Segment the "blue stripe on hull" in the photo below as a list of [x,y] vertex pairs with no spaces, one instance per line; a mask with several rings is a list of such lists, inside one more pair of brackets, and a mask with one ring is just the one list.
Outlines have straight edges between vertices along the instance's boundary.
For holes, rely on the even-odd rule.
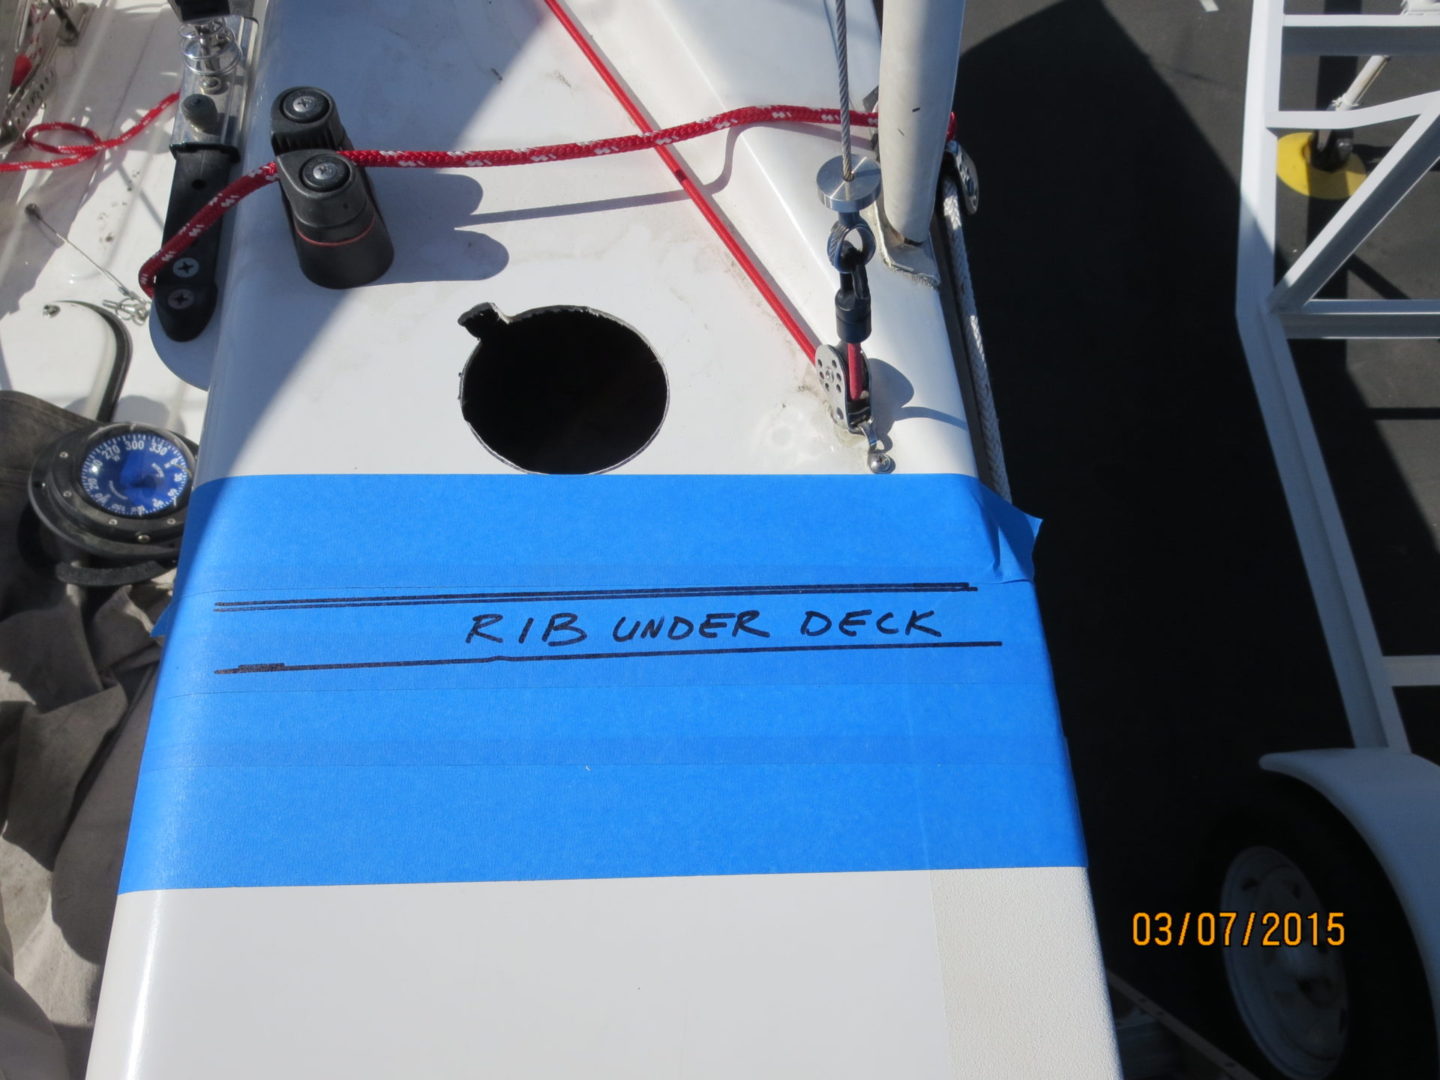
[[1082,864],[1083,852],[1029,571],[1034,522],[966,477],[538,477],[364,476],[231,478],[197,491],[136,803],[121,889],[813,872]]

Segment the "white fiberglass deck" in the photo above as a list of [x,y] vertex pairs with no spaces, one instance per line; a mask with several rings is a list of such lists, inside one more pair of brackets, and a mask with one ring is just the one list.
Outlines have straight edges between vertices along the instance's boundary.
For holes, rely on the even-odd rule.
[[[1084,870],[1078,857],[1004,864],[1000,823],[962,822],[992,852],[982,861],[879,869],[742,872],[566,875],[534,880],[263,878],[266,860],[210,875],[188,832],[207,810],[174,802],[174,860],[159,858],[171,833],[137,833],[117,911],[90,1072],[94,1079],[460,1075],[664,1077],[1113,1077],[1113,1043]],[[830,474],[868,485],[863,439],[836,434],[814,373],[653,153],[609,159],[471,172],[375,171],[372,179],[397,250],[393,268],[374,285],[337,294],[300,276],[275,187],[254,195],[226,220],[228,255],[220,308],[208,332],[190,345],[156,342],[172,368],[210,390],[198,472],[205,487],[291,481],[499,481],[516,472],[480,445],[459,414],[457,376],[475,341],[455,320],[480,302],[510,315],[562,303],[605,312],[637,330],[667,372],[668,410],[656,438],[615,472],[686,487],[686,478]],[[246,167],[268,160],[268,104],[283,88],[310,83],[333,93],[355,146],[389,149],[522,146],[627,133],[630,122],[542,6],[517,0],[479,5],[273,0],[265,8]],[[660,126],[754,103],[832,104],[834,55],[824,4],[791,2],[610,4],[587,0],[569,6]],[[837,148],[833,131],[778,126],[717,135],[678,150],[817,337],[831,340],[835,280],[822,248],[833,219],[814,196],[813,173]],[[974,473],[974,459],[939,292],[872,263],[876,413],[903,478]],[[244,764],[248,730],[296,707],[292,691],[189,693],[183,679],[227,677],[189,660],[202,589],[167,646],[161,731],[181,734],[149,746],[141,794],[158,791],[170,752],[200,755],[173,771],[275,782],[275,817],[256,811],[257,838],[287,820],[278,803],[314,783],[306,773]],[[543,536],[534,551],[486,550],[485,567],[391,564],[386,580],[348,580],[336,591],[530,582],[543,575],[611,587],[644,567],[591,567],[582,549],[547,563]],[[309,589],[262,518],[190,534],[182,574],[222,547],[271,564],[241,590]],[[343,535],[375,568],[399,558],[394,541],[433,532],[443,552],[465,535],[484,546],[486,503],[442,521],[365,516]],[[870,697],[766,676],[761,689],[802,701],[820,720],[904,724],[926,684]],[[395,808],[383,798],[346,807],[335,833],[310,837],[317,867],[366,858],[364,836],[388,844]],[[366,689],[314,686],[316,709],[397,707],[424,728],[430,703],[383,679]],[[203,762],[217,747],[188,744],[186,700],[229,710],[236,762]],[[851,5],[851,89],[857,101],[877,83],[878,31],[867,8]],[[834,506],[835,539],[863,548],[872,534],[862,497]],[[339,779],[384,777],[372,745],[340,754]],[[760,549],[733,553],[748,586],[779,561]],[[346,648],[394,644],[358,614]],[[966,695],[1005,683],[978,659]],[[174,62],[159,49],[153,98],[169,90]],[[995,718],[957,709],[956,740]],[[119,5],[128,18],[172,26],[166,11]],[[995,573],[994,595],[1014,589],[1023,608],[1029,585]],[[714,507],[736,533],[750,507]],[[238,851],[246,835],[214,833],[215,850]],[[1030,793],[1020,786],[997,795],[1023,810]],[[1073,803],[1056,812],[1061,831],[1075,830]],[[655,572],[688,581],[660,552]],[[693,692],[732,692],[720,675]],[[275,642],[299,648],[305,634],[284,630]],[[817,574],[842,562],[816,550]],[[1048,761],[1064,749],[1051,723]],[[892,551],[874,551],[882,582]],[[474,830],[452,821],[459,848]]]
[[[671,383],[667,419],[654,441],[621,471],[656,473],[856,472],[864,469],[863,453],[837,439],[809,365],[654,153],[483,170],[372,170],[372,181],[397,249],[394,267],[374,286],[342,295],[313,287],[300,275],[273,187],[241,203],[229,221],[235,253],[220,310],[208,333],[188,346],[159,345],[179,370],[204,380],[213,355],[213,389],[225,405],[210,412],[201,477],[287,473],[509,471],[478,447],[454,407],[457,374],[475,342],[455,321],[476,303],[491,302],[506,316],[563,303],[601,310],[637,330],[659,358]],[[357,147],[451,149],[530,146],[630,133],[632,124],[553,17],[539,4],[511,2],[473,11],[385,5],[272,4],[262,45],[256,102],[262,109],[286,87],[314,83],[332,93]],[[831,104],[834,60],[824,6],[817,4],[700,5],[574,6],[577,16],[661,127],[751,104]],[[823,245],[834,219],[815,195],[814,172],[838,150],[834,130],[790,125],[732,131],[675,147],[818,337],[833,338],[835,277]],[[879,269],[873,268],[877,415],[891,431],[900,468],[974,473],[969,433],[936,290]],[[853,81],[860,95],[875,84],[879,40],[872,21],[856,16],[850,37]],[[271,159],[268,129],[252,125],[246,167]]]

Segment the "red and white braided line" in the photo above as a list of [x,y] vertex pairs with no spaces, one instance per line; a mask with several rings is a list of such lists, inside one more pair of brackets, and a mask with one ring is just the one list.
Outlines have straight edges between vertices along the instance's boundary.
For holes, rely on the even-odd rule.
[[[774,105],[739,108],[705,119],[658,130],[586,142],[576,142],[522,149],[461,151],[393,151],[357,150],[339,151],[340,155],[363,167],[433,168],[498,167],[579,159],[652,149],[735,127],[778,122],[839,124],[839,109]],[[277,165],[273,161],[248,173],[225,187],[140,268],[139,283],[145,294],[153,296],[156,277],[163,267],[170,263],[244,197],[278,179]],[[851,123],[863,127],[874,126],[878,114],[851,112]]]
[[[10,172],[59,169],[83,163],[108,150],[116,148],[133,139],[147,128],[178,100],[178,93],[172,93],[153,106],[131,127],[114,138],[102,140],[93,130],[85,126],[66,122],[50,122],[33,125],[26,130],[23,136],[24,144],[36,150],[63,156],[44,160],[0,163],[0,172]],[[90,140],[90,143],[56,145],[37,137],[46,131],[62,131],[80,135]]]

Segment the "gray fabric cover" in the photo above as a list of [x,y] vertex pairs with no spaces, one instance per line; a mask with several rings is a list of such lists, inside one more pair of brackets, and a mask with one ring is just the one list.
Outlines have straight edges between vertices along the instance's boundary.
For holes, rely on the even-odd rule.
[[85,419],[27,395],[0,390],[0,823],[0,1057],[0,1080],[63,1080],[84,1074],[159,648],[149,635],[170,594],[169,578],[107,592],[64,586],[26,563],[17,541],[32,465],[40,451],[56,438],[89,424]]

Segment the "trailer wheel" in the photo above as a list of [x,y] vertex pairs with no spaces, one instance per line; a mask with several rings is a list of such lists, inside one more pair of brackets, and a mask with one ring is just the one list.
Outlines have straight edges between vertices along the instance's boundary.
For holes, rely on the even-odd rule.
[[1321,797],[1297,781],[1269,778],[1264,796],[1224,824],[1209,867],[1211,900],[1221,912],[1236,912],[1229,945],[1213,948],[1218,986],[1230,1005],[1228,1023],[1237,1049],[1248,1042],[1254,1064],[1271,1077],[1287,1080],[1356,1080],[1380,1077],[1433,1079],[1440,1072],[1433,1013],[1421,962],[1402,910],[1380,866],[1350,824]]

